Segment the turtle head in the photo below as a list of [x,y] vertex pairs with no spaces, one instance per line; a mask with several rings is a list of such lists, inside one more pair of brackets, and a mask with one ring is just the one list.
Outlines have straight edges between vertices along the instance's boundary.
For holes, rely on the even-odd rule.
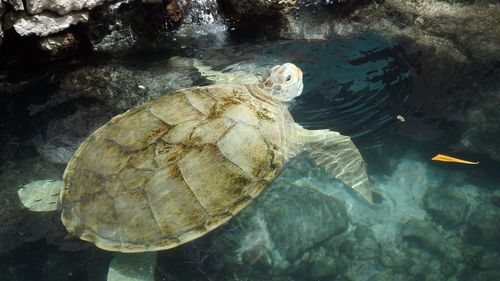
[[262,81],[261,81],[258,86],[268,93],[276,99],[280,101],[285,102],[289,101],[302,94],[303,87],[302,76],[302,71],[295,65],[291,63],[286,63],[284,64],[275,66],[270,69],[267,75],[263,77]]

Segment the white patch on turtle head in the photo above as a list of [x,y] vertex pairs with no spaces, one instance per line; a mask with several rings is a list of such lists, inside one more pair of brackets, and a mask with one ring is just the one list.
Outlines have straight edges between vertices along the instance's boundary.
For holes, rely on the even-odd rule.
[[295,65],[291,63],[287,63],[275,66],[269,70],[268,76],[263,77],[262,81],[258,85],[276,99],[285,102],[290,101],[301,94],[303,89],[302,75],[302,71]]

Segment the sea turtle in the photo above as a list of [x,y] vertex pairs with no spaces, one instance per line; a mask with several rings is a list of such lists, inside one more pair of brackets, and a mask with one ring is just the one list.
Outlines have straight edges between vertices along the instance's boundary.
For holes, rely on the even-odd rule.
[[370,203],[372,196],[363,158],[349,137],[327,130],[306,130],[294,121],[285,104],[303,93],[302,71],[292,63],[273,66],[260,82],[252,84],[220,84],[182,89],[118,115],[94,132],[77,150],[67,166],[63,178],[59,202],[52,196],[43,196],[33,201],[36,192],[19,190],[20,199],[28,206],[35,204],[37,211],[54,209],[60,206],[62,221],[68,232],[105,250],[121,252],[148,252],[172,248],[197,238],[225,223],[251,202],[280,172],[286,163],[303,151],[307,151],[312,159],[332,175],[352,188]]

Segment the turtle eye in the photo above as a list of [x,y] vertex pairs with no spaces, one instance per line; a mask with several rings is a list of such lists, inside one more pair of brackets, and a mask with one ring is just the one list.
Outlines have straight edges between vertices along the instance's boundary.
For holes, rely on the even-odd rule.
[[285,79],[288,83],[291,79],[291,76],[292,75],[288,74]]

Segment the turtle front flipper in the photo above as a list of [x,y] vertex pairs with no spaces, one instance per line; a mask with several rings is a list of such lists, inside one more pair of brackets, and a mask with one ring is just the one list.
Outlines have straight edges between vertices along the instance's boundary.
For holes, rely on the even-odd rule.
[[370,203],[373,203],[372,192],[372,188],[366,170],[366,164],[359,151],[349,137],[341,135],[337,132],[326,130],[303,130],[306,147],[310,157],[315,161],[317,165],[322,166],[326,171],[345,184],[354,190]]

